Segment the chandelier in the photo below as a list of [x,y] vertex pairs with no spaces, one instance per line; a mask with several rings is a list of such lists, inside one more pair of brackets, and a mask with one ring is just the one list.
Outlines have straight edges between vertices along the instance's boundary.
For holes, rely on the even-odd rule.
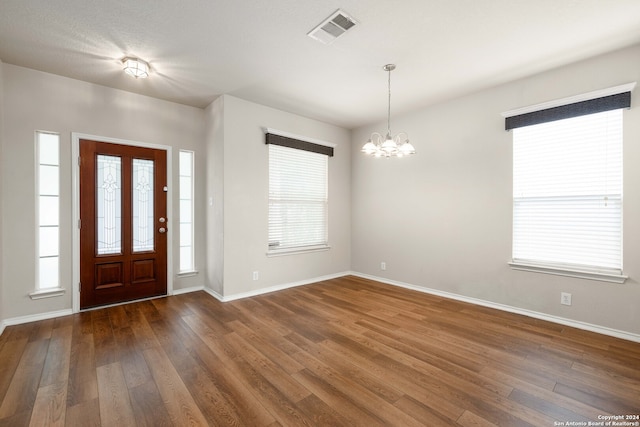
[[370,137],[361,150],[365,154],[375,157],[403,157],[407,155],[415,154],[415,149],[408,139],[408,136],[404,131],[392,137],[390,129],[391,88],[390,90],[391,72],[397,67],[393,64],[386,64],[383,68],[388,74],[388,103],[387,132],[384,141],[381,134],[377,132],[372,133]]

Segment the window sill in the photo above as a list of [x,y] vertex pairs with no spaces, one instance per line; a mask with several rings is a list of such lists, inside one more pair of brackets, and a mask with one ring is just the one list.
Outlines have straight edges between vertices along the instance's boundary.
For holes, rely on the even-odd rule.
[[52,289],[37,290],[33,292],[29,293],[29,297],[33,300],[62,296],[65,292],[65,288],[50,288]]
[[331,247],[327,245],[320,246],[309,247],[299,248],[293,248],[274,250],[270,250],[266,253],[268,257],[272,257],[290,255],[309,253],[315,252],[326,251],[330,249]]
[[613,272],[593,271],[576,269],[569,267],[537,264],[512,261],[508,263],[512,269],[516,270],[548,274],[577,278],[615,283],[621,284],[625,282],[628,277],[624,275]]
[[195,276],[199,274],[200,273],[196,270],[192,270],[190,271],[182,271],[176,274],[176,277],[182,278]]

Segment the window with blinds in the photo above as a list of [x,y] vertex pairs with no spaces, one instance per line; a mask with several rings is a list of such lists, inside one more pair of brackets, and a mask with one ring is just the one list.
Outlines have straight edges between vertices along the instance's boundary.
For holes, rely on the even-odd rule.
[[267,142],[269,146],[269,198],[268,231],[269,251],[274,253],[279,251],[306,250],[328,247],[328,155],[303,149],[290,147],[285,144],[279,145],[282,140],[276,136],[270,140],[267,133]]
[[623,185],[622,177],[623,109],[617,109],[513,128],[513,262],[542,264],[555,267],[622,274],[622,219]]

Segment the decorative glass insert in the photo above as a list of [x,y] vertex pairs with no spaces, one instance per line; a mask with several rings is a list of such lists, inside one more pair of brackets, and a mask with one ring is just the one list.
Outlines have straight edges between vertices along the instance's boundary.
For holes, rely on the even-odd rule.
[[59,287],[59,171],[60,167],[59,160],[59,149],[60,139],[58,134],[40,132],[36,132],[36,145],[38,164],[38,216],[38,273],[37,286],[38,290],[45,290]]
[[137,159],[133,159],[133,178],[132,182],[133,204],[133,251],[137,252],[150,251],[154,250],[154,163],[152,160]]
[[96,187],[97,211],[96,215],[97,239],[97,255],[118,254],[122,252],[122,208],[121,204],[122,186],[122,162],[120,157],[104,155],[97,155],[97,178]]
[[194,253],[193,236],[194,232],[193,219],[193,205],[194,201],[193,194],[193,181],[194,177],[193,170],[193,161],[194,153],[190,151],[180,151],[179,154],[180,210],[179,218],[180,224],[180,272],[189,272],[195,270]]

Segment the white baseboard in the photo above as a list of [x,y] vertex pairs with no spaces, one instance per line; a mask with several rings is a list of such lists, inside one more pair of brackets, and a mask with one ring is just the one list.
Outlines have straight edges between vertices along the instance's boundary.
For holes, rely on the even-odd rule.
[[172,295],[179,295],[198,291],[202,290],[206,290],[204,286],[195,286],[193,287],[183,288],[179,289],[175,289],[172,291]]
[[[482,306],[526,316],[597,333],[640,343],[640,335],[628,332],[552,315],[475,298],[429,288],[422,287],[403,282],[351,271],[329,275],[278,285],[247,292],[224,296],[205,286],[199,286],[175,290],[172,295],[176,295],[203,290],[221,302],[226,302],[260,295],[350,275],[360,277],[399,287]],[[4,331],[5,327],[30,322],[49,319],[73,314],[71,309],[10,318],[0,322],[0,336]]]
[[283,284],[246,292],[223,296],[208,288],[203,290],[222,302],[226,302],[260,295],[309,284],[337,278],[352,274],[353,273],[349,271],[323,276]]
[[355,272],[351,272],[352,275],[420,292],[434,295],[469,303],[534,318],[602,334],[626,340],[640,343],[640,335],[628,332],[574,320],[516,307],[475,298],[452,293],[413,285],[407,283],[361,273]]
[[72,309],[65,309],[56,311],[16,317],[5,319],[0,325],[0,333],[1,335],[6,326],[10,326],[37,321],[50,319],[69,315],[73,314]]
[[224,297],[215,291],[209,288],[206,287],[205,286],[204,291],[215,298],[221,302],[225,302]]

